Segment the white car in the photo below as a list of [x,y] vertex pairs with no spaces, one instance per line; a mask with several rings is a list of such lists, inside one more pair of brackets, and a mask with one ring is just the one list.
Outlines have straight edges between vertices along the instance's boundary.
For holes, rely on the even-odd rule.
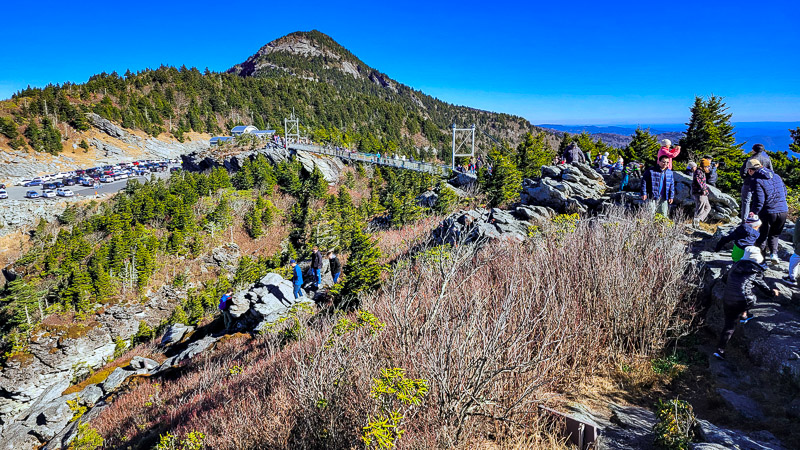
[[60,188],[56,190],[56,194],[59,196],[64,197],[70,197],[74,196],[74,193],[69,189]]
[[52,190],[48,189],[49,190],[44,190],[42,194],[42,197],[47,198],[52,198],[56,197],[56,192]]
[[8,194],[7,194],[6,190],[0,189],[0,199],[6,199],[8,198]]
[[115,180],[111,177],[107,175],[104,175],[100,177],[99,181],[102,183],[110,183]]
[[125,179],[129,178],[127,177],[129,176],[125,173],[119,172],[121,173],[115,173],[113,178],[114,178],[115,181]]

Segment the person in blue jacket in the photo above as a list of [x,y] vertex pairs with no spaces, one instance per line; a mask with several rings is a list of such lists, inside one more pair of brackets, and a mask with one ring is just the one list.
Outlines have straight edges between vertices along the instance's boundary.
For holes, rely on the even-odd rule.
[[767,248],[770,252],[770,260],[774,263],[779,263],[778,252],[779,237],[785,225],[788,212],[787,189],[782,179],[771,170],[763,166],[760,160],[753,158],[746,162],[746,167],[749,177],[751,197],[750,210],[759,217],[762,223],[759,237],[755,244],[765,255]]
[[673,203],[675,191],[675,186],[673,172],[669,167],[671,160],[670,156],[664,155],[658,159],[658,165],[650,168],[646,170],[643,176],[641,186],[641,197],[643,201],[649,201],[649,208],[653,214],[659,213],[665,217],[669,216],[669,205]]
[[759,236],[759,229],[761,225],[760,219],[751,212],[748,218],[737,227],[730,233],[719,240],[715,247],[714,251],[719,252],[729,241],[735,241],[731,253],[731,257],[734,262],[738,261],[743,257],[745,248],[751,246],[755,246],[755,243]]
[[301,287],[303,283],[302,269],[293,258],[290,262],[293,269],[293,279],[292,277],[293,285],[293,290],[294,298],[296,299],[300,297],[303,297],[303,293]]

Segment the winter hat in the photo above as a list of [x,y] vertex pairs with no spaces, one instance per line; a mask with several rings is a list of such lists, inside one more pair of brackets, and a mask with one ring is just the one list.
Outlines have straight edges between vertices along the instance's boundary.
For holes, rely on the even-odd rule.
[[746,165],[746,169],[754,169],[758,170],[758,169],[762,168],[762,163],[757,159],[751,159],[747,161]]
[[661,141],[662,147],[671,147],[672,143],[669,139],[664,139]]
[[710,167],[711,163],[711,162],[709,159],[703,158],[700,163],[700,167]]
[[694,169],[698,166],[697,165],[695,162],[689,162],[687,165],[687,169],[693,170]]
[[753,246],[749,246],[744,249],[743,258],[742,256],[741,260],[748,260],[759,264],[763,263],[764,259],[762,255],[759,247]]
[[293,259],[291,259],[290,262],[292,264],[296,263],[297,262]]
[[609,156],[609,152],[605,152],[604,155],[605,156]]
[[760,220],[760,218],[753,213],[751,212],[748,217],[745,221],[745,223],[755,228],[756,227],[760,227],[762,223]]

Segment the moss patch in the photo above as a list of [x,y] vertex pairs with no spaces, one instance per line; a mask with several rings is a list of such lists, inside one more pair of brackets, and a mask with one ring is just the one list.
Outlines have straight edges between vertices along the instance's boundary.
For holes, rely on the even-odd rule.
[[79,392],[88,386],[94,384],[99,384],[106,380],[111,373],[118,367],[124,367],[130,364],[132,357],[121,359],[119,359],[105,366],[101,369],[94,373],[85,380],[75,385],[71,386],[64,391],[61,395],[66,395]]

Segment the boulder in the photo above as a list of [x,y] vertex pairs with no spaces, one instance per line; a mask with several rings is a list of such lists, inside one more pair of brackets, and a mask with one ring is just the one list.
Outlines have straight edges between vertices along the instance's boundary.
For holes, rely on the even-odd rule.
[[718,427],[706,420],[698,419],[698,425],[699,439],[704,443],[720,445],[727,449],[757,450],[779,450],[784,448],[778,440],[772,435],[765,432],[759,432],[758,436],[762,438],[766,438],[766,441],[762,440],[756,440],[741,432]]
[[149,358],[145,358],[140,356],[134,356],[130,363],[130,367],[135,370],[145,369],[146,370],[150,370],[160,365],[158,362]]
[[180,323],[176,323],[169,326],[166,330],[161,340],[161,345],[166,346],[175,344],[179,343],[192,332],[194,331],[194,327],[190,326]]
[[749,397],[736,393],[726,389],[719,388],[717,391],[729,407],[738,412],[744,417],[749,420],[759,420],[763,418],[763,413],[757,403]]
[[92,384],[83,389],[78,395],[82,403],[86,405],[91,406],[98,402],[104,395],[103,390],[101,387],[95,384]]
[[328,183],[334,183],[338,181],[345,166],[345,164],[338,158],[334,158],[297,149],[295,151],[295,158],[302,164],[305,171],[310,174],[315,167],[319,169]]
[[105,395],[106,395],[114,391],[130,376],[135,374],[137,372],[129,370],[126,370],[118,366],[103,382],[99,384]]
[[453,172],[453,177],[447,182],[451,185],[455,187],[460,188],[468,187],[477,183],[477,176],[472,174],[461,172]]
[[428,190],[416,198],[416,203],[420,206],[429,208],[433,207],[438,199],[438,194],[431,190]]

